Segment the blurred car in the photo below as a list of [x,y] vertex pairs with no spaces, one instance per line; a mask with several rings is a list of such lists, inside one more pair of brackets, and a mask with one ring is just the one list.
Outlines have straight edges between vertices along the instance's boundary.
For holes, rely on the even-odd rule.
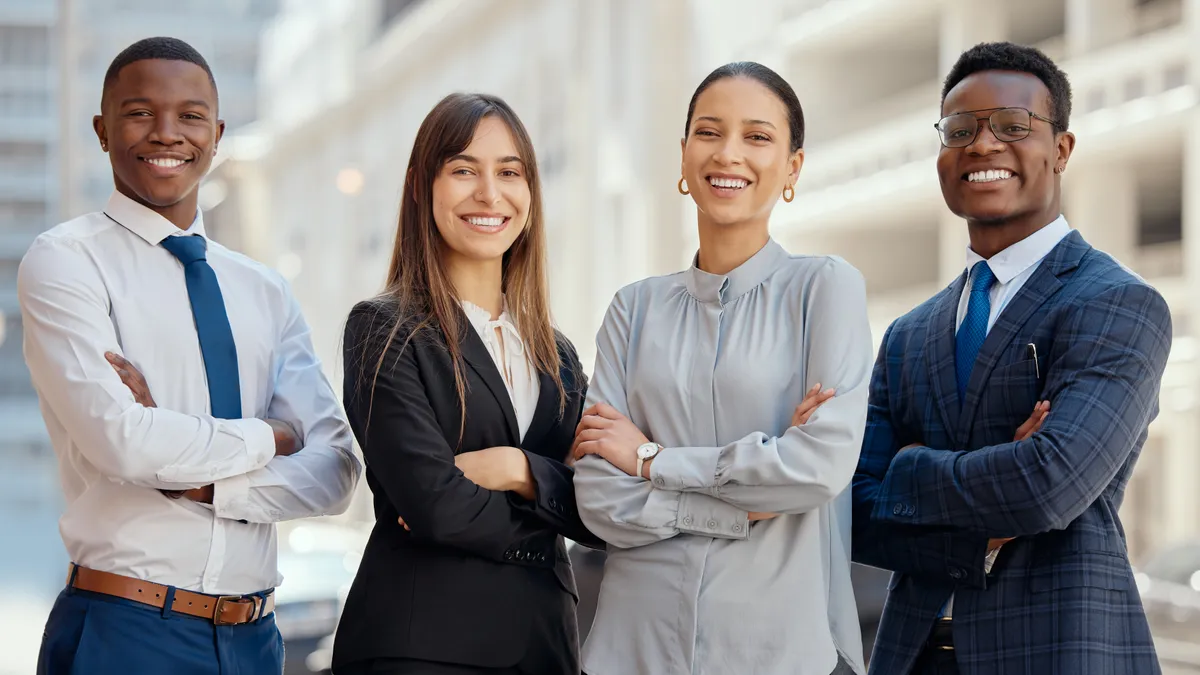
[[1200,540],[1177,545],[1164,549],[1151,558],[1134,574],[1160,658],[1165,666],[1189,666],[1196,669],[1186,671],[1200,673]]
[[321,641],[335,630],[344,599],[356,572],[365,546],[368,532],[362,529],[329,523],[307,521],[281,531],[278,564],[284,582],[276,589],[276,621],[285,643],[285,675],[309,675],[308,656],[319,648]]

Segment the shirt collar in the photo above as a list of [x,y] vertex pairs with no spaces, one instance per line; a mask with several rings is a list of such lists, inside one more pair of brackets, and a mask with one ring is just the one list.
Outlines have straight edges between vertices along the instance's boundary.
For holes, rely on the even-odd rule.
[[[988,265],[996,278],[998,285],[1005,285],[1025,271],[1038,263],[1050,253],[1060,241],[1070,233],[1070,228],[1064,216],[1059,215],[1054,221],[1020,241],[999,252],[987,260]],[[985,259],[968,246],[966,253],[966,268],[969,274],[975,264]]]
[[787,251],[771,237],[767,243],[745,262],[725,275],[716,275],[701,270],[698,266],[698,254],[694,257],[692,266],[687,272],[687,288],[689,293],[701,302],[729,303],[762,283],[779,268],[782,263],[790,257]]
[[[153,246],[160,244],[167,236],[186,234],[160,214],[143,205],[136,202],[118,191],[114,191],[107,202],[104,213],[113,220],[140,237]],[[186,232],[207,238],[204,227],[201,210],[197,209],[195,219]]]

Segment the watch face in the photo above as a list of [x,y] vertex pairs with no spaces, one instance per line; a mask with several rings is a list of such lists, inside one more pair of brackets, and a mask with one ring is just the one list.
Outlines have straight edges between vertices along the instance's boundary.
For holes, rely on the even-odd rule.
[[648,459],[652,457],[656,454],[657,447],[652,444],[644,444],[638,448],[637,453],[638,457],[642,459]]

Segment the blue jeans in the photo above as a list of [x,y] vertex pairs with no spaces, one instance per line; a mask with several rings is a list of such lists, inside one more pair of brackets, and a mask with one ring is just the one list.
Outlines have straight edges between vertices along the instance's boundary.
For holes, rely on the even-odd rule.
[[283,642],[272,614],[251,623],[233,626],[215,626],[209,621],[118,598],[65,588],[59,595],[47,621],[37,667],[37,675],[121,675],[169,673],[173,675],[265,675],[282,673],[284,658]]

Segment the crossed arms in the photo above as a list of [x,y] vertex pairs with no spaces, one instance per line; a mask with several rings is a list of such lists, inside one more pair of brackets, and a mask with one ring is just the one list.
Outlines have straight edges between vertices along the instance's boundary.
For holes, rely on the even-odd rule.
[[223,420],[203,415],[191,415],[142,404],[123,380],[105,353],[121,354],[99,271],[85,253],[69,244],[37,243],[25,257],[18,272],[18,292],[23,315],[25,356],[36,389],[89,463],[110,480],[158,490],[191,490],[212,485],[212,503],[217,517],[263,523],[343,512],[348,505],[361,468],[351,452],[351,435],[312,349],[309,329],[294,298],[287,293],[287,314],[275,360],[275,385],[266,415],[294,430],[300,450],[287,456],[289,438],[275,432],[283,428],[260,419]]

